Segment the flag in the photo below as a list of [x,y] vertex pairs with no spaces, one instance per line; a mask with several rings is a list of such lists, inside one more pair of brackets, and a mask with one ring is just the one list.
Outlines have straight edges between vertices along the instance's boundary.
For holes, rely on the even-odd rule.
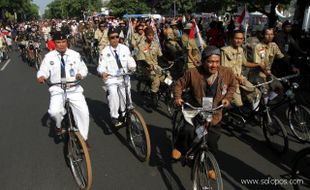
[[129,18],[128,25],[128,29],[127,33],[126,38],[124,41],[125,45],[127,45],[129,47],[131,43],[132,37],[133,28],[131,20],[131,18]]
[[157,29],[155,25],[155,22],[153,18],[151,18],[150,22],[150,26],[151,26],[154,32],[154,37],[156,41],[157,41],[160,48],[162,50],[159,38],[157,33]]
[[246,6],[244,6],[244,8],[240,16],[236,18],[236,23],[240,24],[239,25],[239,28],[237,29],[247,29],[249,20],[249,14],[246,8]]
[[202,37],[200,33],[200,30],[197,24],[195,18],[192,23],[192,25],[189,35],[189,39],[195,39],[197,46],[201,52],[203,49],[203,45],[204,43]]

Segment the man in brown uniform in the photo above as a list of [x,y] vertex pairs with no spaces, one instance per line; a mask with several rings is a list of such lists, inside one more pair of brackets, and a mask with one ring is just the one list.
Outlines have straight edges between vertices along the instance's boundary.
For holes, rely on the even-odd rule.
[[264,69],[259,70],[255,70],[257,73],[259,77],[266,79],[266,75],[267,76],[271,74],[271,67],[273,62],[275,58],[279,59],[284,57],[283,53],[281,51],[278,46],[274,41],[273,43],[274,36],[274,32],[273,28],[268,28],[263,31],[263,33],[264,37],[262,41],[256,45],[254,53],[254,62],[256,63],[260,63],[264,64]]
[[[182,94],[183,90],[189,88],[193,99],[191,103],[196,106],[202,106],[203,98],[210,98],[212,107],[216,107],[222,104],[226,107],[229,106],[236,88],[236,79],[231,69],[220,65],[220,49],[214,46],[209,46],[202,52],[202,64],[198,67],[187,70],[182,78],[177,81],[175,88],[175,99],[176,105],[181,105],[184,101],[182,98]],[[172,152],[172,157],[175,159],[179,159],[181,155],[185,153],[189,148],[195,136],[195,127],[184,121],[184,125],[176,139],[175,148]],[[221,129],[220,122],[222,118],[222,112],[221,110],[213,115],[212,125],[208,130],[208,134],[207,143],[213,153],[216,153],[218,149],[218,145],[217,143],[220,137]]]
[[142,60],[146,62],[147,63],[148,77],[149,75],[152,82],[151,86],[151,90],[153,102],[153,105],[156,101],[157,103],[157,93],[159,90],[160,82],[164,80],[165,76],[160,72],[158,72],[158,66],[159,68],[158,61],[158,57],[162,56],[162,52],[158,43],[154,38],[154,32],[152,28],[148,27],[145,31],[145,35],[146,37],[144,41],[139,44],[138,49],[138,51],[137,60],[141,61]]
[[199,66],[201,60],[200,51],[196,43],[195,39],[191,39],[190,40],[189,35],[192,25],[191,23],[187,23],[185,27],[184,28],[184,32],[181,38],[182,42],[183,49],[186,54],[187,58],[187,67],[188,69],[193,68]]
[[259,67],[263,68],[263,66],[260,62],[260,64],[249,63],[246,58],[242,46],[244,39],[244,33],[240,30],[236,30],[238,31],[234,31],[233,36],[232,45],[221,48],[221,64],[224,66],[231,68],[235,75],[236,79],[238,83],[237,84],[236,90],[233,97],[233,103],[238,107],[243,105],[242,99],[241,96],[241,92],[247,96],[248,100],[252,103],[253,103],[253,108],[255,108],[258,106],[254,104],[257,103],[260,97],[260,91],[256,88],[248,81],[246,77],[242,75],[242,66],[248,67],[251,68]]
[[170,25],[171,26],[167,28],[165,32],[165,45],[169,54],[169,57],[173,58],[173,60],[179,55],[182,53],[182,49],[179,44],[178,41],[177,30],[176,25],[177,25],[176,21],[172,21]]

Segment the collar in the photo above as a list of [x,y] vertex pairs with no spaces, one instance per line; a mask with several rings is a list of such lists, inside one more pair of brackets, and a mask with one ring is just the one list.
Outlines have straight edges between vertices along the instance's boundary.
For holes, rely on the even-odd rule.
[[[68,48],[67,48],[63,55],[69,56],[67,55],[69,55],[68,52]],[[61,53],[56,50],[57,54],[57,56],[60,56],[61,58]]]

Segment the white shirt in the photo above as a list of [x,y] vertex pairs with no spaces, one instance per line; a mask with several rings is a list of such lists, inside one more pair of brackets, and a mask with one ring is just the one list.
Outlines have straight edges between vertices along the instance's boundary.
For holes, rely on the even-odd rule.
[[[114,49],[113,47],[109,45],[107,46],[101,51],[99,60],[99,64],[97,68],[98,73],[101,75],[104,73],[107,73],[113,75],[119,74],[119,73],[123,71],[119,69],[117,64],[115,55],[114,50],[116,50],[117,53],[121,62],[124,72],[128,72],[129,68],[132,69],[136,67],[136,63],[132,56],[128,47],[122,44],[118,44],[118,46]],[[123,77],[113,77],[109,76],[107,80],[105,81],[106,85],[119,83],[123,81]]]
[[[37,73],[37,78],[43,76],[47,79],[49,79],[51,83],[59,83],[61,80],[61,56],[59,52],[55,50],[52,51],[46,54],[42,62],[39,70]],[[66,79],[68,81],[75,81],[76,79],[76,74],[80,73],[83,78],[87,76],[88,70],[86,66],[79,53],[73,50],[69,49],[67,49],[63,56],[63,58],[65,63]],[[56,87],[58,86],[53,86]]]

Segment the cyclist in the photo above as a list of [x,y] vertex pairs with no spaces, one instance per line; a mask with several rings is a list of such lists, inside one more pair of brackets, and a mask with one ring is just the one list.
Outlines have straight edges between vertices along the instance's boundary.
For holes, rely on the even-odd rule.
[[232,45],[221,48],[221,64],[224,66],[231,68],[234,73],[236,77],[237,83],[236,90],[233,97],[233,103],[237,106],[239,107],[243,105],[241,94],[242,93],[246,95],[248,100],[253,104],[253,108],[256,108],[259,102],[260,98],[260,91],[256,88],[248,81],[246,77],[242,75],[242,66],[248,67],[251,68],[259,67],[263,68],[263,66],[260,62],[260,64],[249,63],[246,58],[242,46],[244,39],[244,35],[243,31],[239,30],[234,30],[233,35]]
[[[249,73],[249,80],[252,82],[256,83],[260,80],[266,81],[267,77],[271,75],[271,71],[272,65],[275,59],[280,59],[284,60],[285,56],[284,55],[281,51],[278,46],[274,41],[273,43],[274,35],[274,29],[272,28],[266,28],[262,31],[264,36],[262,41],[256,45],[254,52],[254,62],[258,64],[262,64],[264,66],[262,67],[252,68]],[[278,81],[274,81],[270,86],[279,93],[281,94],[283,89],[282,84]],[[293,72],[298,72],[298,68],[293,67],[291,68]],[[274,95],[271,95],[270,98],[274,97]]]
[[100,51],[105,48],[108,44],[109,42],[107,34],[108,32],[108,28],[106,23],[102,21],[102,22],[99,23],[99,27],[95,32],[94,36],[95,42],[95,46],[99,46],[98,47]]
[[[223,104],[225,108],[229,106],[236,88],[236,79],[231,69],[220,65],[220,49],[214,46],[208,46],[202,53],[202,63],[200,66],[187,70],[183,76],[177,82],[175,88],[175,102],[179,107],[184,101],[182,98],[182,94],[183,90],[189,88],[190,93],[192,96],[191,104],[197,106],[201,106],[204,104],[212,105],[213,108]],[[176,139],[175,147],[172,152],[172,157],[175,159],[179,159],[189,148],[195,136],[195,128],[186,122],[185,123]],[[208,130],[208,135],[207,142],[211,152],[216,154],[218,147],[218,141],[220,137],[220,133],[221,129],[220,122],[222,118],[222,110],[213,115],[211,126]]]
[[165,75],[161,73],[157,72],[158,64],[158,57],[160,57],[163,55],[159,45],[157,41],[155,40],[154,39],[154,32],[152,28],[153,27],[147,27],[145,31],[145,39],[139,44],[138,49],[137,60],[141,61],[145,61],[147,65],[148,75],[149,77],[150,75],[151,82],[151,86],[152,100],[153,106],[156,106],[157,98],[157,92],[159,91],[160,83],[161,82],[165,79]]
[[[39,70],[37,73],[37,81],[40,83],[44,83],[48,78],[51,83],[59,83],[63,77],[68,81],[81,80],[87,76],[88,70],[79,53],[75,51],[68,48],[68,44],[67,40],[66,35],[60,32],[55,32],[53,38],[55,41],[55,46],[56,50],[51,51],[45,55]],[[67,96],[70,102],[71,107],[74,117],[75,122],[82,136],[87,143],[89,127],[89,112],[88,107],[83,94],[83,89],[80,85],[76,85],[67,88]],[[51,117],[55,120],[56,124],[56,132],[58,135],[62,133],[61,124],[62,119],[65,114],[64,103],[64,92],[60,86],[54,85],[49,88],[50,96],[50,103],[48,111]]]
[[[100,54],[99,63],[97,70],[100,75],[103,79],[107,87],[108,93],[108,99],[112,124],[117,127],[121,126],[124,114],[125,108],[125,103],[121,97],[126,97],[125,93],[125,89],[124,85],[122,85],[124,81],[123,77],[118,77],[108,76],[111,75],[121,74],[119,73],[135,70],[136,65],[135,61],[131,55],[130,51],[128,47],[124,45],[119,43],[119,31],[117,28],[111,27],[108,32],[108,36],[110,44],[103,49]],[[118,88],[121,90],[121,96],[118,92]],[[131,80],[127,75],[126,80]],[[130,84],[128,88],[129,93],[130,91]],[[119,114],[119,110],[121,111],[121,115]]]

